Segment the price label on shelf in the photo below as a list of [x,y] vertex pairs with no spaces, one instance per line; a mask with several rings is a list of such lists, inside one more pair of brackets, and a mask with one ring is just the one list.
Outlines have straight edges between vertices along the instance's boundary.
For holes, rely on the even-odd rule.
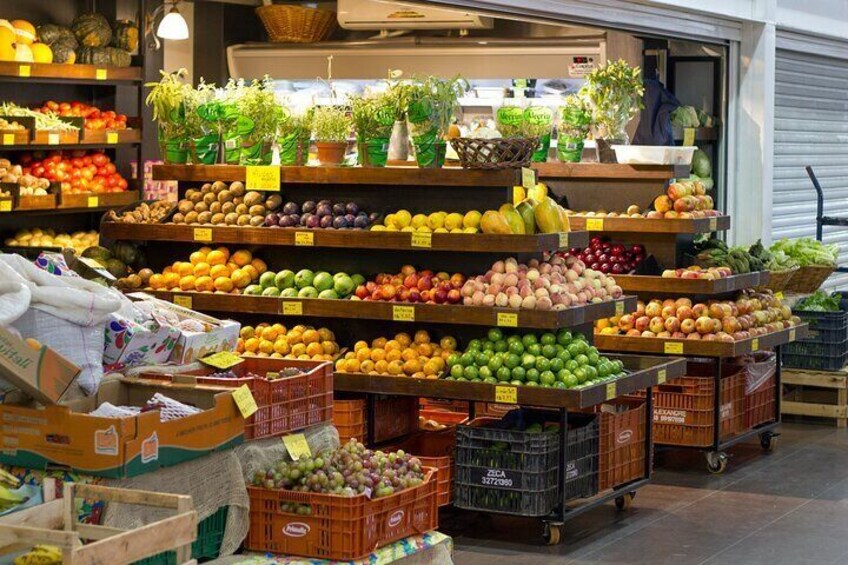
[[107,144],[117,144],[118,142],[119,137],[117,132],[107,132],[106,136],[106,140]]
[[[790,342],[794,342],[796,338],[796,329],[794,328],[790,328],[788,334],[788,341]],[[1,203],[0,203],[1,206],[3,204]],[[1,208],[0,208],[1,211],[3,209]]]
[[760,350],[759,349],[759,338],[753,338],[751,342],[751,350],[752,352]]
[[200,361],[207,365],[221,369],[227,369],[244,362],[244,358],[232,352],[226,351],[221,351],[200,359]]
[[784,296],[782,292],[783,291],[780,291],[774,294],[775,298],[776,298],[779,300],[783,300]]
[[560,232],[559,235],[558,247],[561,249],[569,248],[569,234],[566,232]]
[[50,145],[58,145],[60,142],[60,135],[57,133],[49,133],[48,135],[47,144]]
[[297,434],[293,434],[282,437],[282,441],[292,459],[296,461],[303,457],[311,457],[311,451],[304,434],[300,433]]
[[392,317],[393,321],[411,322],[415,322],[415,310],[414,306],[408,306],[394,305],[392,311]]
[[535,188],[536,184],[536,175],[534,169],[527,167],[522,167],[521,171],[522,185],[525,189],[529,190]]
[[11,212],[12,208],[12,201],[10,200],[3,200],[1,201],[0,202],[0,212]]
[[604,218],[586,218],[586,231],[604,231]]
[[683,354],[683,342],[665,342],[664,345],[664,354]]
[[246,190],[272,191],[280,191],[281,175],[281,168],[278,166],[246,166]]
[[97,196],[91,196],[87,197],[87,207],[92,208],[100,207],[99,206],[99,197]]
[[107,69],[103,68],[99,68],[95,70],[95,79],[103,81],[108,79],[108,73]]
[[620,301],[619,301],[615,303],[615,316],[617,317],[621,317],[624,313],[624,302]]
[[192,308],[192,297],[184,295],[175,295],[173,298],[173,302],[175,305],[190,309]]
[[194,228],[193,233],[193,237],[194,241],[205,242],[212,242],[212,228]]
[[30,77],[31,75],[31,66],[29,65],[20,65],[18,69],[18,76],[21,77]]
[[494,400],[496,403],[507,404],[517,404],[517,387],[513,386],[495,386],[495,393]]
[[500,327],[518,327],[518,313],[502,312],[498,312],[496,320],[496,325]]
[[258,410],[258,407],[250,390],[246,384],[232,391],[232,395],[234,400],[244,419],[248,418]]
[[657,384],[663,384],[666,382],[667,378],[667,370],[665,369],[660,369],[657,373]]
[[296,231],[295,234],[295,246],[314,246],[314,233],[310,231]]
[[282,301],[282,313],[285,315],[297,315],[299,316],[303,314],[303,306],[302,302],[298,301]]
[[411,235],[411,247],[428,248],[432,248],[432,233],[428,232],[412,232]]
[[5,145],[14,145],[15,143],[15,135],[12,133],[4,133],[2,136],[2,144]]
[[709,219],[709,229],[711,232],[717,230],[717,218],[713,217]]
[[686,127],[688,128],[684,128],[683,146],[693,146],[695,141],[695,129],[690,127]]
[[605,400],[609,400],[613,399],[617,397],[617,389],[616,382],[611,382],[606,384],[605,393]]

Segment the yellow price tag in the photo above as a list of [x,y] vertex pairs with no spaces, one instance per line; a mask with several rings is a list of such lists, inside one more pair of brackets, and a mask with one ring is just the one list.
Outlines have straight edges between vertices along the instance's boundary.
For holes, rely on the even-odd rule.
[[604,231],[604,218],[586,218],[586,231]]
[[18,71],[19,77],[30,77],[31,75],[31,66],[29,65],[20,65]]
[[693,146],[695,141],[695,129],[690,127],[686,127],[688,128],[684,128],[684,133],[683,146]]
[[759,338],[753,338],[751,342],[751,350],[752,352],[760,350],[759,349]]
[[12,201],[10,200],[3,200],[1,201],[0,202],[0,212],[11,212],[12,208]]
[[201,362],[210,366],[221,369],[227,369],[243,362],[244,358],[235,353],[228,351],[221,351],[208,356],[201,359]]
[[106,136],[106,140],[107,144],[117,144],[118,142],[119,137],[117,132],[107,132]]
[[561,249],[570,247],[569,246],[569,234],[565,232],[560,232],[559,235],[559,240],[558,247]]
[[234,400],[244,419],[248,418],[258,410],[258,407],[250,390],[246,384],[232,391],[232,395]]
[[518,313],[499,312],[497,314],[496,325],[500,327],[518,327]]
[[509,404],[517,404],[517,387],[513,386],[495,386],[495,394],[494,399],[496,403]]
[[48,136],[47,144],[50,145],[58,145],[60,142],[60,135],[57,133],[49,133]]
[[411,247],[432,248],[432,233],[428,232],[413,232],[411,235]]
[[624,302],[619,301],[615,303],[615,316],[617,317],[621,317],[624,313]]
[[788,334],[788,341],[790,342],[794,342],[796,338],[796,329],[794,328],[790,328]]
[[394,305],[392,311],[393,321],[414,322],[415,320],[415,310],[414,306],[406,306]]
[[717,230],[717,218],[713,217],[709,219],[709,229],[711,232]]
[[526,167],[522,167],[521,172],[522,185],[525,189],[530,190],[535,188],[536,184],[536,176],[535,172],[532,168]]
[[95,208],[99,206],[99,197],[97,196],[91,196],[87,197],[87,207],[91,208]]
[[282,306],[282,313],[285,315],[296,315],[298,316],[303,315],[303,306],[302,302],[296,301],[283,301]]
[[666,369],[662,369],[657,372],[657,384],[663,384],[666,382],[667,378],[667,371]]
[[664,354],[683,354],[683,342],[665,342],[664,345]]
[[295,234],[295,246],[314,246],[314,233],[310,231],[306,232],[301,231],[297,231]]
[[14,145],[15,143],[15,135],[11,133],[4,133],[2,137],[2,144],[5,145]]
[[281,170],[279,166],[246,166],[246,190],[272,191],[280,191],[281,177]]
[[192,297],[185,295],[175,295],[173,298],[173,302],[175,305],[190,309],[192,308]]
[[779,300],[783,300],[784,296],[781,290],[780,292],[775,293],[775,298]]
[[107,69],[103,68],[99,68],[95,70],[95,79],[98,80],[107,80],[108,76],[108,74]]
[[311,451],[304,434],[300,433],[282,437],[282,440],[292,460],[296,461],[303,457],[311,457]]
[[613,399],[617,397],[617,389],[616,382],[611,382],[606,384],[605,395],[605,400],[609,400]]
[[193,237],[194,241],[207,242],[212,242],[212,228],[194,228],[193,233]]

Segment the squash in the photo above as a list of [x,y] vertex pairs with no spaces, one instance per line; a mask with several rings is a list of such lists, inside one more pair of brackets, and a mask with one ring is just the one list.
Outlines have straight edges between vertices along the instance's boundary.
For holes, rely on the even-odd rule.
[[131,65],[131,57],[129,53],[123,50],[112,47],[81,47],[78,53],[77,63],[104,66],[127,67]]
[[37,27],[37,34],[39,41],[52,47],[54,43],[61,42],[68,44],[75,48],[78,46],[77,39],[71,29],[63,26],[52,24],[45,24]]
[[119,48],[131,53],[138,47],[139,39],[139,32],[138,28],[134,22],[130,20],[117,20],[113,27],[113,35],[111,45],[114,47]]
[[115,47],[106,47],[110,63],[109,64],[116,67],[130,67],[132,58],[130,53],[125,50]]
[[74,37],[71,41],[63,39],[50,44],[50,46],[53,51],[53,59],[54,63],[74,64],[77,58],[76,51],[78,48],[78,43]]
[[82,46],[89,47],[102,47],[106,46],[110,43],[112,36],[112,30],[107,20],[102,14],[96,13],[87,13],[76,17],[72,23],[71,28],[77,39]]

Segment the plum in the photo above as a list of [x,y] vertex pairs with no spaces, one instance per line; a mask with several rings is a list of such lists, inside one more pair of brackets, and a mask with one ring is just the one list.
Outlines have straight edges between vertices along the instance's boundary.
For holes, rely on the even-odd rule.
[[282,213],[288,215],[293,214],[297,214],[300,212],[300,208],[298,204],[294,202],[289,201],[283,206]]
[[316,215],[312,214],[314,215],[309,215],[306,222],[306,227],[309,228],[315,228],[319,227],[320,223],[320,218]]
[[371,222],[374,222],[378,220],[380,216],[381,215],[377,212],[373,212],[368,215],[370,223]]
[[346,222],[349,226],[353,226],[357,217],[353,214],[347,214],[343,217],[345,218]]
[[357,228],[364,228],[368,227],[369,223],[367,216],[362,215],[358,216],[357,216],[354,222],[354,227]]
[[350,202],[346,204],[346,213],[349,214],[357,215],[360,213],[360,209],[358,205],[354,202]]
[[340,229],[349,227],[345,216],[338,215],[334,218],[332,222],[333,227]]
[[318,204],[317,208],[315,213],[320,217],[329,215],[333,216],[333,210],[330,204]]
[[294,227],[298,224],[292,220],[292,215],[284,215],[279,217],[278,226],[281,227]]
[[302,213],[306,214],[307,213],[314,213],[317,207],[317,204],[313,201],[310,200],[303,203],[302,208]]
[[316,224],[318,220],[318,216],[314,214],[310,213],[304,213],[300,218],[300,224],[303,226],[307,226],[310,219],[314,217],[316,220]]
[[277,213],[271,213],[266,216],[265,221],[265,225],[269,227],[273,225],[277,225],[279,223],[280,217]]
[[337,216],[346,214],[346,208],[344,203],[338,202],[340,203],[337,203],[333,204],[332,209],[333,215]]
[[320,218],[320,227],[323,228],[329,228],[333,226],[333,216],[329,215],[327,215]]
[[317,204],[318,206],[325,205],[332,207],[332,201],[325,199],[324,200],[320,200]]

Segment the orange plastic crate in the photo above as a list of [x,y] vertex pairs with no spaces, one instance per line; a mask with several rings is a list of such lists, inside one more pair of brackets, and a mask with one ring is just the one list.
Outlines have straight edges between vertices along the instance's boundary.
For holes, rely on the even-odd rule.
[[775,421],[776,384],[774,372],[759,388],[745,395],[745,416],[748,428],[752,428],[764,423]]
[[598,492],[645,477],[645,460],[646,406],[644,401],[636,399],[618,399],[607,404],[627,407],[627,411],[612,413],[600,412],[600,434],[598,478]]
[[[281,490],[272,490],[251,486],[247,487],[250,499],[250,528],[244,545],[249,550],[341,561],[360,559],[382,546],[407,537],[435,530],[438,526],[437,486],[435,469],[429,469],[422,485],[378,499],[370,499],[363,495],[352,497]],[[284,504],[309,505],[309,514],[285,512],[281,509]]]
[[440,424],[453,427],[459,424],[467,423],[469,414],[465,413],[444,411],[436,409],[419,409],[419,419],[423,418],[427,420],[432,420]]
[[370,442],[376,444],[396,439],[412,433],[418,430],[418,401],[417,397],[390,396],[382,398],[377,398],[375,402],[374,429],[374,438],[369,438]]
[[349,440],[354,438],[363,443],[367,443],[366,416],[365,418],[366,404],[364,399],[357,399],[355,400],[334,400],[333,423],[339,434],[339,438],[342,445],[346,444]]
[[437,472],[438,494],[438,506],[449,505],[453,497],[453,474],[454,455],[456,444],[456,427],[451,427],[440,431],[421,431],[410,436],[402,442],[383,449],[385,451],[393,451],[402,450],[419,458],[424,466],[436,468]]

